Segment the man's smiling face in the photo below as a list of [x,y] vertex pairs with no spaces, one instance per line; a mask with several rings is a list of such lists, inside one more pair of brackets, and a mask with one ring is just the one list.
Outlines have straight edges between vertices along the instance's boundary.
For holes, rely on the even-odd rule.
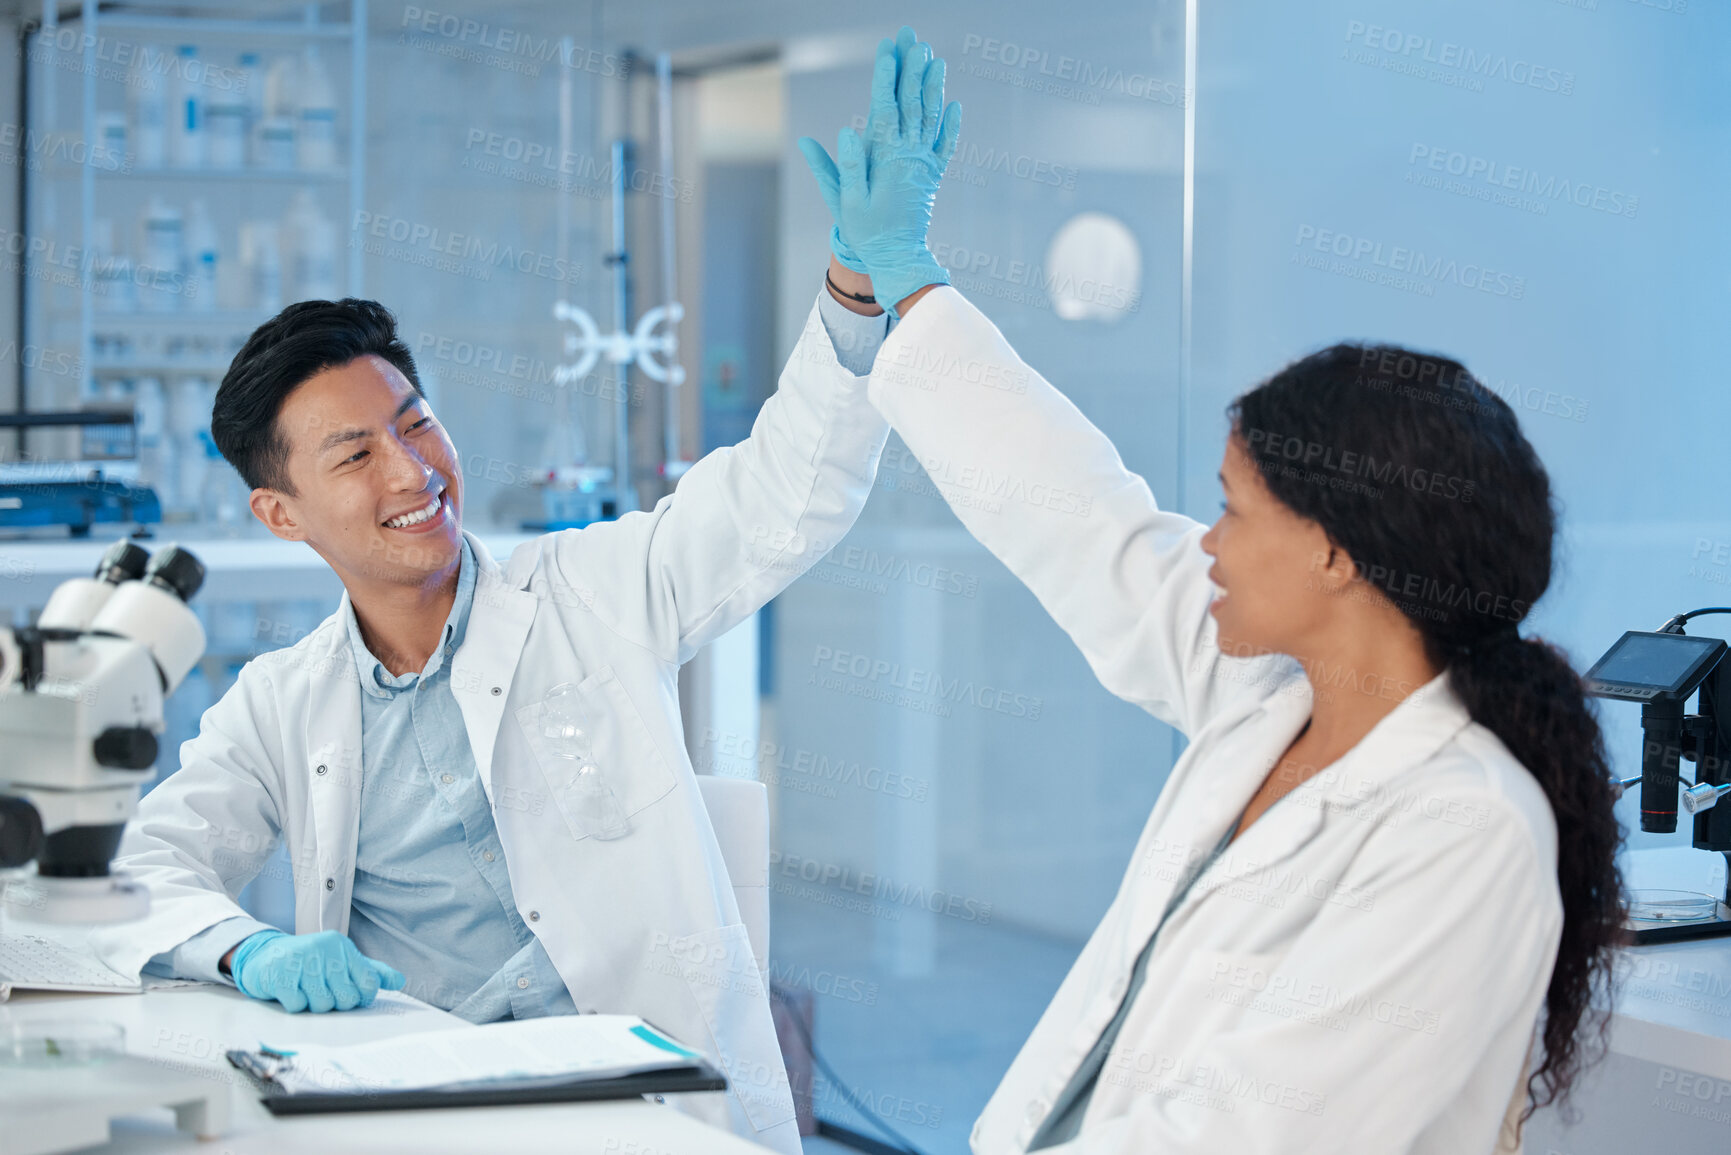
[[278,537],[309,543],[343,579],[420,586],[455,566],[461,549],[462,476],[454,446],[425,399],[396,367],[380,356],[369,354],[312,376],[291,392],[276,415],[275,430],[287,448],[286,475],[293,492],[264,488],[253,490],[252,509]]

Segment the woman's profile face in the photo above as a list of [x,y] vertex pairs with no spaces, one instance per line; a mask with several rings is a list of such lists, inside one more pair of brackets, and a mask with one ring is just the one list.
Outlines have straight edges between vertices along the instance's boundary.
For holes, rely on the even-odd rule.
[[1218,626],[1220,647],[1227,655],[1243,657],[1272,652],[1306,656],[1311,640],[1327,629],[1334,601],[1329,592],[1340,585],[1328,583],[1329,541],[1319,525],[1296,514],[1272,495],[1239,436],[1229,437],[1220,472],[1225,497],[1221,516],[1202,538],[1202,549],[1215,560],[1209,575],[1219,590],[1209,609]]

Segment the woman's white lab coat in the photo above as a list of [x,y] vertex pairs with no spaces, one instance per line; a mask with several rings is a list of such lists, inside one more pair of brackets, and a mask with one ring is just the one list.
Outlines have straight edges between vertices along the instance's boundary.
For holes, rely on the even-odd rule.
[[[452,684],[509,864],[516,905],[563,977],[579,1010],[638,1014],[720,1061],[732,1083],[731,1095],[674,1096],[690,1112],[790,1155],[800,1152],[790,1091],[771,1017],[766,983],[753,954],[682,737],[676,674],[683,661],[771,599],[847,532],[868,495],[888,426],[865,398],[865,381],[840,367],[815,309],[779,383],[745,443],[707,455],[653,511],[527,542],[500,568],[471,536],[480,570],[465,641],[452,658]],[[128,971],[223,919],[243,913],[234,899],[281,841],[292,856],[296,933],[347,929],[358,834],[362,743],[359,681],[340,610],[298,645],[254,658],[181,751],[181,769],[145,798],[115,864],[150,885],[153,906],[148,919],[103,933],[98,946],[112,965]],[[631,826],[623,838],[590,838],[574,785],[576,764],[546,748],[540,717],[549,688],[573,682],[594,740],[594,761],[609,779]]]
[[[1275,1152],[1481,1154],[1496,1148],[1506,1114],[1525,1100],[1520,1082],[1561,930],[1554,819],[1540,788],[1493,734],[1471,720],[1443,674],[1408,697],[1345,756],[1275,804],[1204,874],[1161,930],[1143,985],[1106,1063],[1077,1137],[1052,1151],[1092,1155],[1250,1155]],[[1022,1152],[1110,1018],[1185,866],[1214,848],[1311,714],[1313,688],[1290,658],[1228,658],[1217,647],[1201,524],[1158,509],[1146,482],[1126,470],[1105,435],[1018,357],[994,326],[953,288],[928,294],[890,335],[875,363],[870,396],[911,448],[969,530],[1027,584],[1081,650],[1106,688],[1183,731],[1191,740],[1149,818],[1112,904],[974,1126],[971,1146],[982,1155]],[[1389,693],[1373,670],[1317,670],[1315,693]]]

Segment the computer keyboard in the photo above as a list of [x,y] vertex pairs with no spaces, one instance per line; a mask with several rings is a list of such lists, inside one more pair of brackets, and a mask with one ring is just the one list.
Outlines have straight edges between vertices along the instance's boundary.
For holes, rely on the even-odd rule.
[[59,943],[29,934],[0,933],[0,987],[136,991],[140,985],[93,959]]

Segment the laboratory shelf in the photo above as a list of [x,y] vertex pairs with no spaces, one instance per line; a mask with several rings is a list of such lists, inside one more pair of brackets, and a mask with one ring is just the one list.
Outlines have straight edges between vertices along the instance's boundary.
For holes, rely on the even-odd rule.
[[165,376],[206,376],[219,377],[227,372],[232,363],[233,358],[177,361],[168,359],[95,361],[89,367],[92,374],[106,376],[134,376],[138,375]]
[[[364,296],[364,253],[357,245],[342,251],[343,221],[352,221],[365,199],[367,107],[367,0],[348,0],[346,19],[325,21],[313,7],[291,17],[229,18],[117,10],[93,0],[72,4],[42,0],[41,35],[51,40],[76,30],[86,61],[94,60],[105,36],[167,44],[238,43],[276,38],[269,51],[297,51],[297,46],[346,46],[346,66],[332,61],[332,82],[347,68],[346,136],[331,167],[314,169],[164,165],[123,170],[61,159],[26,171],[23,204],[26,236],[50,232],[65,243],[90,244],[99,215],[124,227],[129,207],[144,208],[159,196],[169,201],[196,194],[196,186],[220,187],[220,205],[275,217],[278,200],[298,189],[309,189],[324,212],[334,208],[333,197],[346,201],[335,224],[334,281],[342,296]],[[155,313],[102,311],[101,278],[84,273],[77,278],[71,309],[63,307],[65,292],[26,281],[22,287],[25,336],[40,345],[75,348],[82,354],[81,400],[125,373],[219,374],[228,364],[235,335],[243,339],[270,315],[262,310]],[[24,57],[22,79],[30,95],[31,131],[93,141],[99,137],[98,71],[81,69],[74,97],[63,99],[58,73],[32,56]],[[20,383],[20,405],[40,405],[36,398],[60,397],[65,382],[38,371]],[[236,244],[218,258],[232,266],[240,257]],[[76,211],[68,213],[61,204],[75,189]],[[236,235],[226,220],[224,241]],[[177,344],[190,345],[183,359]]]
[[131,182],[142,181],[187,182],[225,181],[300,184],[341,184],[349,179],[348,169],[342,167],[327,169],[283,169],[248,166],[233,168],[169,166],[135,167],[128,169],[109,168],[95,164],[83,165],[64,163],[51,166],[50,172],[55,178],[64,179],[80,176],[85,168],[90,168],[97,180],[103,182]]
[[189,18],[140,14],[105,14],[100,17],[103,29],[144,32],[172,37],[209,36],[235,37],[272,36],[303,38],[349,39],[354,29],[350,22],[333,23],[306,21]]
[[[95,324],[105,329],[124,329],[133,325],[154,330],[170,329],[181,327],[202,329],[241,325],[252,327],[268,319],[273,314],[262,310],[215,309],[207,311],[148,312],[141,310],[107,312],[98,310],[92,314]],[[76,310],[56,310],[57,314],[69,317],[78,315]]]

